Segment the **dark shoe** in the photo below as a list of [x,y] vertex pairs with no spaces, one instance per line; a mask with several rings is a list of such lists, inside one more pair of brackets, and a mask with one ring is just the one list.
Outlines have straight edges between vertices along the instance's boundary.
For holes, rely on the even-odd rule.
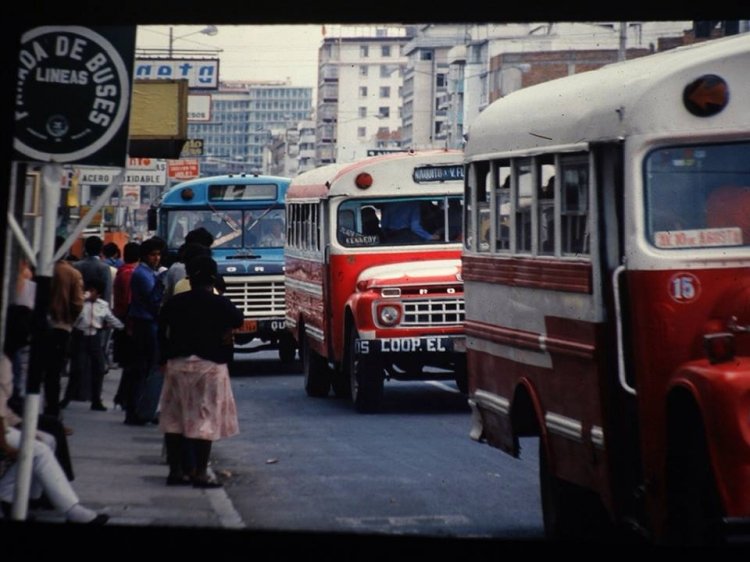
[[60,409],[64,409],[69,405],[70,401],[68,398],[64,399],[59,403],[59,407]]
[[223,487],[222,483],[214,478],[206,477],[201,478],[194,478],[192,481],[193,487],[196,488],[206,489],[219,488]]
[[147,424],[147,420],[142,420],[136,417],[126,417],[124,421],[125,426],[126,425],[137,426],[143,426]]
[[107,411],[107,408],[100,402],[98,403],[93,403],[91,406],[91,410],[98,411]]
[[190,485],[193,483],[191,479],[188,475],[182,474],[178,474],[174,475],[170,474],[167,478],[166,483],[167,486],[183,486]]
[[67,520],[65,522],[69,524],[80,525],[99,526],[103,525],[109,521],[109,515],[105,514],[97,514],[93,519],[85,523]]

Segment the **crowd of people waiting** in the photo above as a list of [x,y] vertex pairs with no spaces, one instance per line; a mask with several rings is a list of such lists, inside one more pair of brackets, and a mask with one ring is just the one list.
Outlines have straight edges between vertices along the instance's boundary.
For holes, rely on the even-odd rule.
[[[232,330],[242,325],[243,313],[223,294],[224,284],[210,251],[215,238],[204,228],[190,230],[174,262],[168,268],[161,263],[167,249],[164,241],[157,237],[125,244],[123,249],[96,236],[86,237],[82,259],[68,254],[55,263],[51,281],[48,323],[41,336],[43,407],[33,452],[32,481],[29,504],[59,510],[71,522],[103,524],[109,517],[82,506],[71,485],[74,476],[66,439],[74,430],[64,425],[62,412],[73,401],[88,401],[93,412],[108,410],[102,398],[102,379],[115,363],[122,369],[113,407],[123,409],[125,425],[158,424],[164,435],[164,444],[169,470],[165,484],[212,488],[223,484],[207,470],[212,442],[239,433],[236,408],[229,380],[228,366],[233,354]],[[21,420],[30,358],[31,321],[36,287],[32,268],[22,259],[14,297],[8,309],[4,352],[0,361],[0,500],[4,517],[9,517],[15,489]],[[68,382],[61,400],[61,380],[67,374]],[[56,250],[65,242],[58,236]]]

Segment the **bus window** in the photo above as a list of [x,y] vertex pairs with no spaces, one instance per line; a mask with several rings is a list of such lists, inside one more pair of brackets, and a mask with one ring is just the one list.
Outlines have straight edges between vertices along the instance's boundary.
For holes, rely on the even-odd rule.
[[[250,224],[253,227],[251,231],[256,237],[255,245],[259,247],[264,247],[283,248],[285,244],[285,218],[283,209],[273,209],[259,214],[258,218],[253,218],[251,223],[250,218],[246,218],[246,224]],[[248,213],[251,217],[253,215]]]
[[589,253],[589,227],[588,223],[589,213],[589,200],[588,196],[589,182],[588,178],[589,174],[588,161],[583,159],[563,159],[561,161],[561,173],[562,179],[560,188],[561,210],[561,242],[563,255],[580,255]]
[[531,253],[531,219],[532,197],[532,168],[530,159],[524,159],[516,162],[516,189],[515,193],[516,225],[516,247],[515,249],[517,253]]
[[347,247],[370,246],[432,244],[437,242],[460,241],[461,237],[460,223],[462,210],[460,197],[435,197],[431,198],[407,198],[372,200],[359,199],[345,201],[339,207],[337,213],[337,238],[339,243]]
[[543,255],[554,255],[555,251],[555,225],[554,220],[555,216],[554,207],[555,200],[554,197],[555,169],[553,156],[547,155],[540,165],[540,181],[537,187],[538,215],[537,219],[538,229],[538,254]]
[[193,228],[204,228],[210,232],[214,237],[214,242],[213,247],[234,248],[238,248],[242,246],[242,211],[238,210],[229,210],[225,211],[197,211],[193,213],[200,217]]
[[[488,182],[490,178],[490,167],[488,162],[473,163],[469,168],[468,181],[466,188],[466,194],[472,193],[473,200],[466,200],[465,226],[467,234],[467,248],[471,247],[474,242],[474,237],[476,233],[476,247],[476,251],[488,252],[490,248],[490,222]],[[476,231],[472,226],[476,224]]]
[[496,228],[496,251],[501,252],[510,252],[510,223],[511,201],[511,171],[509,163],[500,163],[496,168],[497,179],[494,185],[498,185],[495,199],[497,223]]
[[750,245],[750,144],[744,143],[659,149],[649,154],[646,159],[646,201],[647,231],[650,242],[659,248],[672,249],[706,247]]

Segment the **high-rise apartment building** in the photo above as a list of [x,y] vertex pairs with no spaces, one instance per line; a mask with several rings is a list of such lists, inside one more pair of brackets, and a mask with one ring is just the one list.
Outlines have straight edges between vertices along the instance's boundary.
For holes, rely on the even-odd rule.
[[188,123],[188,138],[203,140],[204,153],[201,159],[201,175],[209,175],[236,172],[265,172],[263,165],[264,148],[269,145],[274,133],[285,131],[291,126],[296,127],[297,123],[311,117],[313,93],[311,87],[295,87],[285,83],[222,82],[219,89],[204,92],[196,91],[190,94],[202,94],[211,96],[210,112],[205,121],[192,121]]
[[316,144],[316,165],[355,160],[377,151],[393,150],[402,148],[401,123],[402,95],[401,91],[406,61],[403,50],[415,28],[398,26],[334,26],[324,38],[319,51],[319,65]]

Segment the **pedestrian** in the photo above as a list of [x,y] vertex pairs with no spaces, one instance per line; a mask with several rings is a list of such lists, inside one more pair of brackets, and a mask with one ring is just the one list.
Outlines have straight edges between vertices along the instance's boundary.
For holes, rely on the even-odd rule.
[[[99,514],[81,504],[79,499],[53,452],[54,439],[38,431],[32,445],[31,480],[29,495],[30,500],[40,500],[43,493],[49,501],[53,508],[63,514],[67,522],[100,525],[108,522],[109,516],[105,514]],[[7,403],[12,386],[12,368],[10,360],[4,352],[0,357],[0,459],[6,459],[0,462],[0,473],[0,500],[4,517],[10,516],[18,473],[18,456],[21,443],[21,431],[14,426],[19,420],[8,407]]]
[[65,398],[60,407],[64,407],[81,392],[84,381],[89,381],[91,409],[97,411],[107,411],[102,401],[102,392],[103,378],[107,370],[102,341],[106,329],[110,328],[122,330],[125,326],[112,312],[108,302],[100,297],[103,293],[103,285],[99,279],[91,279],[85,286],[85,298],[83,308],[74,325],[71,345],[72,365],[69,381],[66,389]]
[[113,283],[113,314],[126,325],[124,330],[115,331],[113,335],[113,360],[122,368],[120,381],[114,399],[114,404],[125,410],[126,400],[130,396],[133,383],[134,352],[133,347],[132,326],[128,318],[128,311],[130,303],[130,284],[132,275],[140,260],[140,244],[135,242],[127,242],[123,250],[123,264],[118,270]]
[[125,262],[121,258],[121,252],[119,246],[114,242],[108,242],[102,246],[102,254],[104,262],[117,270]]
[[[112,306],[112,290],[114,274],[115,270],[103,260],[103,253],[104,242],[99,236],[93,235],[86,238],[84,242],[84,257],[73,264],[82,274],[84,285],[93,279],[101,279],[105,284],[104,292],[101,296]],[[108,369],[108,340],[107,335],[106,331],[104,337],[100,338],[107,367]]]
[[[65,259],[61,259],[54,264],[49,307],[49,327],[45,334],[45,354],[42,366],[42,377],[44,393],[44,414],[56,417],[60,417],[60,404],[61,380],[70,356],[70,343],[73,326],[83,307],[84,299],[84,286],[82,273]],[[59,249],[66,239],[58,235],[55,240],[55,251]]]
[[[135,359],[133,366],[133,383],[125,400],[126,412],[125,423],[129,425],[142,425],[148,423],[152,418],[144,417],[144,412],[139,412],[139,405],[145,394],[149,399],[146,386],[147,378],[158,365],[157,321],[164,290],[164,286],[158,274],[164,244],[162,240],[154,237],[143,241],[140,246],[140,262],[133,272],[130,281],[130,301],[127,317],[133,340],[133,355]],[[155,400],[158,401],[158,393]]]
[[[160,429],[164,432],[169,470],[167,485],[190,484],[199,488],[215,488],[223,484],[207,473],[212,443],[239,433],[236,405],[231,388],[228,366],[233,356],[232,330],[242,325],[244,315],[227,297],[213,293],[218,276],[217,263],[210,256],[198,256],[186,263],[186,271],[191,284],[191,290],[173,296],[161,309],[159,317],[160,362],[165,366],[165,376],[160,405]],[[195,464],[190,473],[185,473],[183,441],[187,443],[194,457]]]
[[188,232],[183,243],[178,250],[176,261],[170,265],[165,277],[165,283],[164,302],[174,294],[175,285],[186,276],[185,269],[185,263],[186,261],[185,252],[187,248],[193,248],[192,250],[188,250],[188,254],[192,254],[195,245],[203,246],[210,249],[214,241],[213,235],[203,227],[199,227]]
[[95,278],[104,282],[104,291],[102,296],[111,306],[112,286],[112,274],[109,266],[102,258],[103,241],[99,236],[93,235],[86,238],[84,242],[84,257],[73,263],[74,267],[80,271],[83,277],[84,284]]

